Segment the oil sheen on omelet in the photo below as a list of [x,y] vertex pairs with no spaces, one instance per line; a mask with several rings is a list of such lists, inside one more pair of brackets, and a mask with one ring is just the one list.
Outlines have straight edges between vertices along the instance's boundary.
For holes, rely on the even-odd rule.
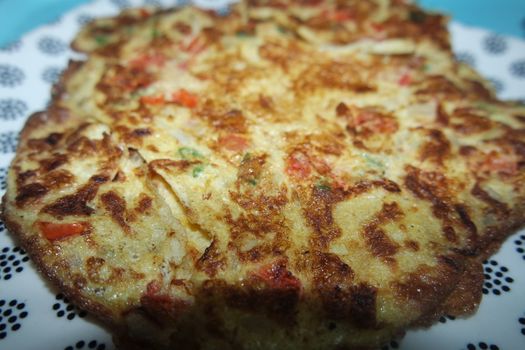
[[443,16],[426,13],[405,1],[304,1],[246,1],[236,5],[225,16],[189,7],[157,12],[151,9],[131,10],[114,18],[96,20],[85,27],[74,42],[74,48],[88,55],[84,62],[72,62],[54,91],[54,100],[47,111],[32,116],[23,131],[18,152],[10,170],[3,215],[11,232],[17,235],[45,275],[61,287],[72,300],[106,322],[115,331],[117,344],[124,349],[367,349],[379,346],[409,327],[428,325],[444,314],[463,316],[474,312],[481,298],[481,262],[522,222],[524,205],[525,108],[519,104],[498,101],[490,88],[476,73],[453,58]]

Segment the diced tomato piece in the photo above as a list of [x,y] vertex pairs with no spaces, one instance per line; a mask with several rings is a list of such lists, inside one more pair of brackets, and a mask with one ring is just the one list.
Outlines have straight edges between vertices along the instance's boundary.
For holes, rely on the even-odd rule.
[[481,170],[484,171],[495,172],[509,175],[513,175],[517,174],[518,170],[518,161],[516,157],[512,154],[502,154],[495,151],[491,151],[486,157],[484,161],[481,166]]
[[300,280],[293,275],[286,267],[284,262],[280,261],[264,266],[253,274],[262,279],[270,288],[275,289],[301,289],[301,284]]
[[381,23],[373,22],[375,23],[371,23],[372,28],[377,32],[381,32],[384,31],[385,28],[383,24]]
[[312,170],[309,158],[303,153],[299,151],[295,151],[288,157],[287,162],[286,169],[286,173],[296,178],[303,179],[309,176]]
[[184,89],[182,89],[172,94],[172,101],[185,107],[191,108],[195,108],[197,106],[198,100],[197,96],[191,93]]
[[354,119],[354,125],[366,130],[373,132],[386,133],[391,133],[397,130],[397,122],[392,118],[385,116],[380,113],[372,111],[365,111],[367,110],[359,112]]
[[398,83],[401,86],[407,86],[411,84],[412,82],[412,78],[410,74],[409,73],[405,73],[399,78]]
[[130,62],[130,65],[136,67],[140,67],[157,66],[161,66],[165,64],[166,58],[163,54],[157,53],[146,53],[148,54],[143,54],[137,57]]
[[194,55],[195,55],[201,52],[207,47],[207,43],[205,38],[200,36],[197,36],[191,40],[186,46],[182,42],[180,45],[181,50],[185,51]]
[[42,233],[47,239],[51,241],[60,240],[68,237],[73,236],[81,235],[87,232],[88,224],[80,222],[76,223],[62,223],[42,222],[38,222],[38,225]]
[[230,150],[230,151],[239,152],[243,151],[249,147],[249,142],[242,136],[235,134],[227,134],[229,135],[219,137],[218,143],[221,148],[224,148]]
[[165,103],[165,100],[163,96],[162,95],[158,95],[156,96],[142,96],[140,99],[140,100],[143,104],[152,105],[160,105]]
[[148,18],[150,15],[149,11],[147,9],[141,8],[139,11],[142,18]]
[[335,21],[340,22],[342,22],[353,19],[353,14],[350,10],[346,9],[340,9],[342,10],[337,10],[333,13],[332,17]]

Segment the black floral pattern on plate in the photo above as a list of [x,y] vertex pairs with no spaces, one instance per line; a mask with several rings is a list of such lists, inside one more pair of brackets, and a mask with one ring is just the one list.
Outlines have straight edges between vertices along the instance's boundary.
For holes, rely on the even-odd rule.
[[2,191],[6,189],[7,185],[6,186],[7,174],[7,168],[2,167],[1,169],[0,167],[0,191]]
[[8,280],[12,278],[13,274],[17,273],[21,273],[24,269],[24,265],[29,261],[29,258],[24,250],[19,247],[9,248],[11,247],[4,247],[0,252],[0,280]]
[[484,350],[498,350],[500,349],[499,346],[481,341],[477,343],[471,343],[467,344],[465,349],[468,350],[479,350],[477,349]]
[[53,84],[57,82],[60,76],[62,70],[60,68],[56,67],[46,67],[42,73],[42,79],[47,83]]
[[64,350],[85,349],[105,350],[106,349],[106,345],[102,342],[100,342],[96,340],[92,340],[88,342],[83,340],[78,340],[74,345],[70,345],[64,348]]
[[26,318],[28,314],[25,303],[20,302],[15,299],[9,301],[2,299],[0,301],[0,340],[6,338],[10,332],[16,332],[21,328],[22,324],[22,320]]
[[514,243],[516,246],[516,252],[520,254],[521,255],[523,260],[525,260],[525,234],[520,234],[518,238],[514,241]]
[[19,99],[9,98],[0,99],[0,120],[14,120],[24,115],[28,108],[26,103]]
[[130,2],[127,0],[110,0],[110,2],[116,6],[121,9],[127,8],[131,6]]
[[0,154],[14,153],[16,150],[16,148],[18,140],[18,134],[12,131],[9,132],[1,133],[0,134]]
[[511,291],[510,285],[515,281],[509,274],[509,269],[505,266],[500,266],[498,262],[494,260],[488,260],[483,263],[484,269],[484,273],[485,281],[482,290],[483,294],[487,295],[491,293],[497,296]]
[[86,14],[80,14],[76,19],[78,24],[83,26],[92,21],[94,18],[93,16]]
[[494,34],[490,34],[490,35],[484,38],[483,41],[483,46],[486,52],[493,54],[500,54],[504,53],[507,49],[507,43],[505,38],[499,35]]
[[465,63],[473,67],[475,66],[476,62],[474,55],[468,52],[461,52],[456,54],[456,59],[461,62]]
[[47,36],[46,37],[42,37],[38,42],[38,49],[43,53],[50,55],[57,55],[62,53],[66,51],[67,47],[66,44],[59,39],[53,37]]
[[513,76],[517,78],[525,78],[525,60],[522,60],[514,62],[510,65],[510,70]]
[[6,64],[0,64],[0,86],[9,87],[14,87],[19,85],[24,81],[25,75],[23,71],[19,68],[12,65]]
[[87,315],[86,311],[79,309],[74,305],[61,293],[60,293],[55,296],[56,302],[52,305],[52,309],[56,314],[56,316],[60,318],[65,317],[69,320],[73,320],[77,316],[83,319]]

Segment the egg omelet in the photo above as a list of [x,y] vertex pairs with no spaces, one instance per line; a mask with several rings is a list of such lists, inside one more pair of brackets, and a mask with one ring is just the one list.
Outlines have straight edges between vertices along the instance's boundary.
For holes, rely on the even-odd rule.
[[189,6],[170,10],[132,9],[112,18],[96,19],[79,32],[72,46],[86,58],[71,62],[53,91],[53,99],[47,110],[31,115],[21,134],[17,153],[9,171],[7,189],[3,202],[3,219],[46,277],[61,288],[69,298],[104,322],[115,333],[115,342],[121,349],[374,349],[411,327],[429,326],[442,315],[467,316],[475,311],[480,301],[483,278],[481,264],[524,220],[525,106],[498,100],[488,82],[453,57],[444,16],[426,12],[407,1],[247,0],[233,6],[226,16]]

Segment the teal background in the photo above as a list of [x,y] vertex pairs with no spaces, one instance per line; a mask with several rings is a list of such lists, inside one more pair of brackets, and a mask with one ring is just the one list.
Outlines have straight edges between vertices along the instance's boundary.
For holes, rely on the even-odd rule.
[[[499,33],[525,38],[525,0],[418,0],[420,4],[428,9],[441,11],[449,14],[457,21],[467,24],[487,28]],[[25,33],[39,26],[55,20],[69,10],[81,4],[88,3],[88,0],[0,0],[0,47],[18,39]]]

